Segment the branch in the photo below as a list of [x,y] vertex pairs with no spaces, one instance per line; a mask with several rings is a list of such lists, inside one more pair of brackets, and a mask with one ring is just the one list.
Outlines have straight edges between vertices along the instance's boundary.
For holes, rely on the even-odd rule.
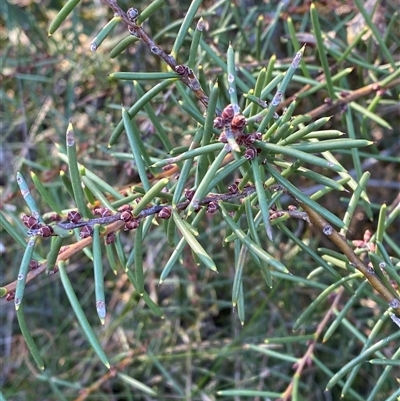
[[355,268],[362,273],[365,278],[369,281],[371,285],[397,314],[400,315],[400,299],[393,296],[392,294],[380,280],[372,269],[368,268],[355,253],[344,237],[343,237],[321,216],[309,206],[296,198],[297,203],[303,208],[308,215],[311,223],[321,230],[324,235],[341,250]]
[[331,103],[326,103],[307,113],[309,115],[314,119],[321,115],[325,115],[328,113],[333,113],[337,110],[346,105],[362,97],[366,96],[370,94],[378,91],[388,89],[400,85],[400,79],[395,79],[389,83],[385,84],[379,82],[370,84],[351,92],[346,92],[346,95]]
[[[62,229],[69,230],[85,226],[92,226],[95,224],[103,224],[107,226],[105,232],[100,234],[103,237],[120,230],[124,228],[126,221],[121,219],[121,211],[103,218],[97,218],[76,222],[61,222],[56,224]],[[237,198],[241,199],[250,195],[256,191],[255,186],[249,186],[240,192],[230,192],[222,194],[210,195],[199,202],[199,206],[206,206],[208,207],[221,201],[228,201]],[[85,248],[91,245],[93,237],[89,236],[73,244],[67,246],[62,249],[57,258],[55,265],[61,261],[65,261]],[[151,206],[142,211],[137,217],[138,222],[148,216],[156,214],[165,208],[173,209],[169,205],[160,206]],[[28,283],[47,270],[47,260],[34,269],[29,271],[26,278],[26,283]],[[7,295],[15,292],[17,279],[1,288],[3,297]],[[176,205],[176,209],[180,211],[185,210],[191,201],[187,200]],[[33,229],[31,234],[36,234]]]
[[170,68],[181,76],[181,80],[195,95],[202,104],[206,107],[208,106],[209,99],[201,87],[200,83],[192,70],[185,66],[179,65],[175,58],[172,55],[168,54],[162,49],[150,38],[141,25],[137,25],[136,20],[139,14],[137,10],[131,7],[126,13],[121,9],[115,0],[103,0],[103,2],[111,8],[117,16],[119,16],[126,25],[130,33],[143,41],[147,46],[151,52],[161,58]]
[[[69,221],[56,223],[57,226],[65,230],[70,230],[87,226],[91,227],[98,223],[106,226],[105,232],[100,234],[103,238],[126,227],[126,220],[122,220],[122,212],[117,212],[109,216],[73,222]],[[207,211],[210,213],[216,212],[216,205],[221,201],[226,202],[235,199],[242,199],[256,192],[255,186],[249,185],[241,191],[233,190],[229,192],[221,194],[211,194],[199,201],[199,207],[207,207]],[[91,245],[93,237],[89,236],[80,241],[62,248],[54,265],[61,261],[65,261],[83,249]],[[288,210],[276,211],[270,211],[270,219],[273,220],[282,217],[298,219],[304,220],[310,222],[307,213],[298,211],[294,207]],[[156,205],[148,207],[138,214],[135,219],[138,224],[145,218],[151,215],[155,215],[166,209],[172,210],[172,207],[168,205]],[[26,283],[28,283],[47,270],[47,261],[27,273]],[[1,288],[3,297],[14,292],[16,288],[17,280],[16,280]],[[176,210],[181,211],[185,210],[190,204],[190,195],[188,199],[176,205]],[[275,184],[267,189],[278,190],[282,189],[279,184]],[[36,230],[30,230],[32,235],[37,235]]]

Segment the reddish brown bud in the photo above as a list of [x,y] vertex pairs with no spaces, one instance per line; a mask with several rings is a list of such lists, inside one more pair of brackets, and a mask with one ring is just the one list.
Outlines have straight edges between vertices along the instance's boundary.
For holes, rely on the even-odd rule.
[[49,218],[51,221],[56,222],[61,221],[61,216],[55,213],[54,213],[50,215]]
[[218,141],[223,142],[221,143],[226,143],[228,142],[227,138],[226,133],[224,130],[219,136]]
[[175,68],[175,72],[176,72],[180,75],[186,77],[189,75],[190,71],[190,70],[187,66],[181,65],[177,65]]
[[40,225],[38,221],[39,220],[34,217],[23,214],[22,216],[21,214],[21,219],[23,223],[27,228],[32,229],[36,229],[40,227]]
[[120,219],[126,222],[128,222],[132,220],[133,218],[132,214],[131,213],[131,212],[126,210],[126,211],[121,212]]
[[[129,25],[128,29],[131,35],[136,36],[134,37],[140,38],[139,34],[138,33],[138,29],[130,26]],[[136,21],[131,21],[134,22]]]
[[163,166],[162,170],[164,171],[168,171],[174,168],[175,167],[171,164],[165,166]]
[[34,270],[38,268],[40,265],[38,261],[32,259],[30,262],[29,266],[30,270]]
[[67,213],[67,218],[73,223],[77,223],[83,219],[78,211],[71,211]]
[[124,228],[125,231],[132,230],[138,228],[140,224],[139,220],[135,219],[133,219],[131,220],[126,222]]
[[251,160],[255,158],[257,154],[257,150],[255,148],[251,147],[248,147],[244,153],[244,157],[249,160]]
[[270,218],[271,220],[276,219],[285,215],[285,212],[281,211],[278,211],[270,213]]
[[128,211],[132,211],[132,206],[128,204],[125,204],[118,208],[118,211],[121,212]]
[[92,211],[92,213],[96,216],[101,216],[101,210],[104,208],[100,207],[95,207]]
[[44,237],[42,238],[46,238],[52,236],[54,233],[52,227],[47,225],[44,225],[38,229],[38,235]]
[[235,184],[233,184],[229,186],[228,189],[232,194],[234,194],[238,192],[238,186]]
[[[237,141],[238,145],[242,145],[246,143],[246,141],[247,135],[245,135],[242,133],[236,137],[236,143]],[[234,132],[236,132],[235,130]]]
[[256,132],[251,135],[253,136],[255,140],[262,140],[262,133],[260,132]]
[[186,189],[184,190],[184,194],[187,200],[191,201],[194,195],[195,191],[194,190],[190,190]]
[[185,67],[182,65],[177,65],[176,67],[175,65],[175,70],[178,74],[182,75],[185,71]]
[[235,109],[233,105],[232,104],[228,104],[223,110],[221,114],[222,119],[226,122],[231,122],[235,114]]
[[95,214],[97,216],[103,217],[107,217],[111,215],[112,213],[110,209],[103,207],[97,207],[93,209],[93,214]]
[[254,135],[252,133],[251,135],[247,135],[244,140],[245,145],[249,146],[253,144],[255,141],[256,140]]
[[231,123],[232,129],[241,130],[247,125],[247,121],[245,117],[244,116],[240,114],[236,114],[233,118]]
[[355,247],[358,248],[366,248],[367,246],[367,244],[362,240],[353,240],[352,242]]
[[107,245],[109,245],[115,242],[115,233],[111,232],[112,233],[108,233],[105,239],[106,246]]
[[169,219],[171,216],[172,212],[170,207],[163,207],[158,214],[158,218],[159,217],[163,219]]
[[80,238],[82,239],[87,238],[91,236],[93,232],[93,228],[90,226],[83,226],[79,234]]
[[7,302],[11,301],[15,299],[15,291],[12,291],[8,293],[7,294],[5,298],[6,302]]
[[365,242],[369,242],[371,238],[372,234],[370,230],[366,230],[364,234],[363,239]]
[[224,128],[225,124],[225,120],[222,117],[218,116],[214,119],[214,124],[213,124],[215,128],[220,129]]
[[210,213],[215,213],[218,209],[218,205],[217,203],[212,201],[213,202],[208,203],[207,208],[207,212]]
[[102,212],[101,216],[103,217],[107,217],[112,215],[112,211],[110,209],[106,208],[105,207],[102,211]]

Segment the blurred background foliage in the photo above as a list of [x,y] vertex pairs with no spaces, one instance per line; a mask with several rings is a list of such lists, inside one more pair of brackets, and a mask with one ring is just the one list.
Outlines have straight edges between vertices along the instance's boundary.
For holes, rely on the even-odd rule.
[[[316,272],[319,265],[282,233],[277,232],[274,242],[265,241],[265,249],[299,277],[316,273],[315,286],[278,278],[269,290],[250,258],[246,264],[244,281],[246,318],[243,328],[232,308],[231,295],[234,271],[233,252],[231,246],[221,247],[220,235],[228,229],[213,214],[204,218],[201,240],[218,265],[219,275],[196,265],[189,248],[184,252],[182,263],[176,266],[168,279],[158,288],[158,277],[170,255],[163,230],[153,230],[147,235],[145,265],[147,291],[163,310],[166,319],[159,319],[150,312],[122,272],[115,276],[108,265],[106,273],[107,321],[102,329],[95,312],[92,266],[83,252],[71,259],[68,267],[75,291],[111,362],[123,370],[114,377],[100,364],[84,337],[67,300],[58,275],[42,277],[29,285],[26,291],[28,324],[46,362],[45,375],[34,366],[15,319],[14,304],[1,301],[1,384],[4,397],[9,400],[185,400],[242,399],[239,395],[217,397],[217,390],[236,389],[283,392],[293,379],[294,365],[308,349],[306,338],[268,348],[287,356],[286,360],[261,351],[266,339],[313,334],[330,307],[330,297],[318,307],[299,330],[292,332],[293,322],[333,279],[325,272]],[[0,147],[2,208],[17,215],[27,210],[15,183],[15,172],[21,170],[28,178],[30,169],[35,172],[64,206],[74,207],[58,178],[59,172],[66,165],[58,158],[55,144],[64,143],[68,121],[72,119],[79,148],[79,161],[117,189],[139,181],[131,162],[110,156],[106,149],[111,132],[121,117],[120,104],[130,107],[138,97],[130,81],[114,81],[107,76],[118,71],[160,71],[166,68],[139,42],[112,60],[108,54],[128,33],[121,23],[95,54],[89,51],[91,41],[113,15],[101,1],[82,1],[52,37],[46,37],[49,24],[64,2],[23,0],[1,2],[1,143]],[[270,33],[268,27],[275,21],[276,11],[284,1],[203,1],[201,12],[208,26],[204,39],[218,56],[225,60],[228,43],[232,43],[245,80],[251,81],[274,53],[284,71],[296,51],[288,35],[287,20],[289,14],[298,32],[307,33],[312,40],[308,1],[287,2]],[[374,112],[388,123],[386,127],[354,111],[355,130],[361,138],[373,140],[375,145],[361,151],[362,169],[372,172],[368,187],[374,219],[370,220],[361,206],[356,210],[349,235],[350,239],[362,239],[365,230],[375,231],[379,209],[384,202],[391,211],[399,204],[400,171],[396,158],[399,154],[399,88],[393,88],[383,96]],[[369,334],[383,314],[385,304],[365,285],[364,290],[328,342],[317,342],[312,360],[303,371],[299,387],[299,400],[338,400],[341,394],[341,386],[324,393],[325,386],[331,375],[360,353]],[[322,30],[335,38],[326,45],[340,47],[352,37],[351,25],[358,11],[352,1],[316,1]],[[152,104],[174,146],[189,144],[197,123],[181,110],[175,95],[168,91],[154,99]],[[353,91],[373,82],[386,62],[373,39],[365,36],[352,51],[372,69],[361,68],[345,58],[336,68],[354,67],[353,72],[341,81],[341,86]],[[144,25],[163,50],[171,49],[181,21],[191,2],[170,0]],[[398,0],[380,3],[380,27],[399,69],[399,37]],[[385,366],[363,363],[344,400],[366,400],[381,376]],[[15,280],[22,253],[5,231],[1,231],[1,285]],[[310,248],[331,247],[314,229],[298,221],[287,221],[287,226]],[[221,69],[209,56],[199,52],[205,78],[226,87]],[[349,194],[334,192],[319,202],[341,218],[346,209]],[[390,400],[399,388],[399,374],[386,378],[374,400]],[[153,137],[154,129],[144,112],[136,117],[144,140],[157,151],[160,145]],[[301,100],[296,114],[308,112],[323,103],[328,94],[323,90]],[[305,52],[309,72],[314,76],[322,71],[312,42]],[[346,120],[337,112],[326,126],[347,132]],[[378,340],[397,330],[388,318],[381,325]],[[314,183],[298,178],[295,184],[307,193],[315,193]],[[395,245],[400,243],[399,220],[387,232]],[[257,55],[255,42],[258,28],[268,40]],[[338,159],[349,170],[353,170],[351,153],[342,152]],[[142,10],[148,1],[119,1],[123,9],[133,6]],[[188,36],[178,57],[181,62],[186,62],[191,41]],[[381,352],[388,357],[399,347],[398,341],[389,344]],[[127,140],[123,136],[111,152],[128,150]],[[121,238],[127,253],[132,245],[132,236],[122,233]],[[352,295],[345,292],[335,312],[342,310]],[[286,95],[290,96],[302,87],[301,82],[293,82]],[[140,382],[154,390],[156,395],[140,389]],[[361,98],[359,103],[368,107],[371,98]],[[254,392],[253,400],[269,399]],[[155,83],[148,81],[144,90],[149,90]]]

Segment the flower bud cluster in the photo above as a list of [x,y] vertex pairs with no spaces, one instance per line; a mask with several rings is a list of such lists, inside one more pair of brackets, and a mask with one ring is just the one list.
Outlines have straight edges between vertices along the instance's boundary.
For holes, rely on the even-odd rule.
[[109,209],[105,207],[97,207],[92,210],[94,211],[92,211],[95,216],[103,217],[108,217],[112,215],[112,211]]
[[120,212],[120,219],[124,221],[125,223],[124,230],[127,231],[131,230],[136,229],[138,228],[140,223],[139,219],[135,218],[132,213],[133,207],[127,204],[122,206],[117,210]]
[[41,223],[35,216],[31,215],[22,214],[21,219],[24,225],[29,229],[28,233],[32,235],[35,235],[40,236],[46,238],[51,236],[55,234],[51,226]]
[[260,132],[256,132],[249,134],[245,132],[245,128],[247,125],[247,120],[238,110],[233,104],[228,104],[223,110],[220,116],[217,116],[214,120],[214,127],[223,130],[219,137],[219,142],[228,143],[227,134],[228,130],[232,134],[238,144],[245,147],[244,157],[250,160],[256,157],[260,150],[253,146],[254,142],[262,139],[262,135]]

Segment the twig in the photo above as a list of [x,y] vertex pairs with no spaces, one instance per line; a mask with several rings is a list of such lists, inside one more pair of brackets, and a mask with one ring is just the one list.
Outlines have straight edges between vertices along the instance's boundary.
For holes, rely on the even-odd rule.
[[[127,14],[121,9],[115,0],[103,0],[103,2],[111,8],[117,16],[121,17],[122,21],[126,24],[131,34],[142,40],[148,47],[151,52],[159,57],[174,71],[179,72],[179,67],[181,67],[172,55],[168,54],[153,41],[145,31],[141,25],[137,25],[135,19],[139,15],[136,14],[135,18],[130,17],[129,11],[137,9],[129,9]],[[209,99],[203,90],[197,78],[194,74],[192,70],[186,67],[187,68],[183,70],[187,73],[181,74],[181,80],[195,95],[202,104],[206,107],[208,106]]]
[[351,92],[346,92],[346,95],[331,103],[327,103],[318,107],[311,111],[307,113],[313,119],[321,115],[325,115],[328,113],[332,113],[337,110],[343,106],[348,104],[360,98],[381,90],[389,89],[398,85],[400,85],[400,79],[396,79],[385,85],[383,85],[379,82],[370,84]]
[[355,253],[344,237],[343,237],[321,216],[309,206],[296,198],[297,203],[303,208],[308,215],[311,223],[321,230],[324,235],[341,250],[355,268],[362,273],[365,278],[369,281],[371,285],[397,314],[400,316],[400,299],[395,297],[391,293],[380,280],[373,270],[367,267]]
[[[88,237],[77,242],[73,244],[69,245],[60,252],[57,259],[55,263],[56,264],[61,261],[65,261],[76,254],[80,251],[89,246],[92,242],[92,237]],[[29,271],[26,278],[26,283],[28,283],[46,271],[47,261],[46,261],[34,269]],[[120,230],[124,227],[125,222],[120,220],[107,226],[105,233],[101,235],[103,236]],[[17,281],[14,281],[1,288],[7,291],[5,295],[15,292]]]
[[[338,290],[338,291],[333,302],[330,307],[323,319],[318,325],[315,333],[314,338],[311,342],[306,352],[300,360],[300,361],[295,364],[296,371],[293,377],[294,378],[300,377],[303,371],[304,367],[308,366],[311,362],[313,353],[319,337],[327,324],[342,295],[344,291],[344,286]],[[294,383],[294,379],[293,379],[285,391],[280,401],[288,401],[292,395]]]
[[[93,226],[96,224],[101,224],[106,226],[106,231],[100,235],[103,237],[120,230],[124,228],[125,221],[121,220],[121,211],[110,216],[75,222],[60,222],[56,225],[65,230],[70,230],[86,226]],[[218,204],[219,201],[229,201],[233,199],[242,199],[256,192],[255,186],[249,185],[240,192],[229,192],[221,194],[212,194],[204,198],[199,202],[199,206],[209,206]],[[79,241],[64,248],[59,254],[55,264],[61,261],[65,261],[81,250],[91,245],[92,241],[92,237],[90,236]],[[307,213],[296,210],[289,210],[285,211],[275,211],[271,212],[271,220],[284,216],[291,218],[304,220],[310,222]],[[137,217],[138,222],[148,216],[157,214],[164,208],[170,208],[168,205],[156,206],[150,206],[143,210]],[[28,283],[41,274],[46,271],[47,261],[27,273],[26,283]],[[16,280],[1,288],[7,291],[4,296],[15,291],[17,280]],[[176,205],[177,210],[182,211],[186,209],[190,203],[190,199]],[[272,185],[269,189],[274,190],[278,190],[283,189],[278,185]],[[32,234],[35,234],[35,230],[30,230]]]

